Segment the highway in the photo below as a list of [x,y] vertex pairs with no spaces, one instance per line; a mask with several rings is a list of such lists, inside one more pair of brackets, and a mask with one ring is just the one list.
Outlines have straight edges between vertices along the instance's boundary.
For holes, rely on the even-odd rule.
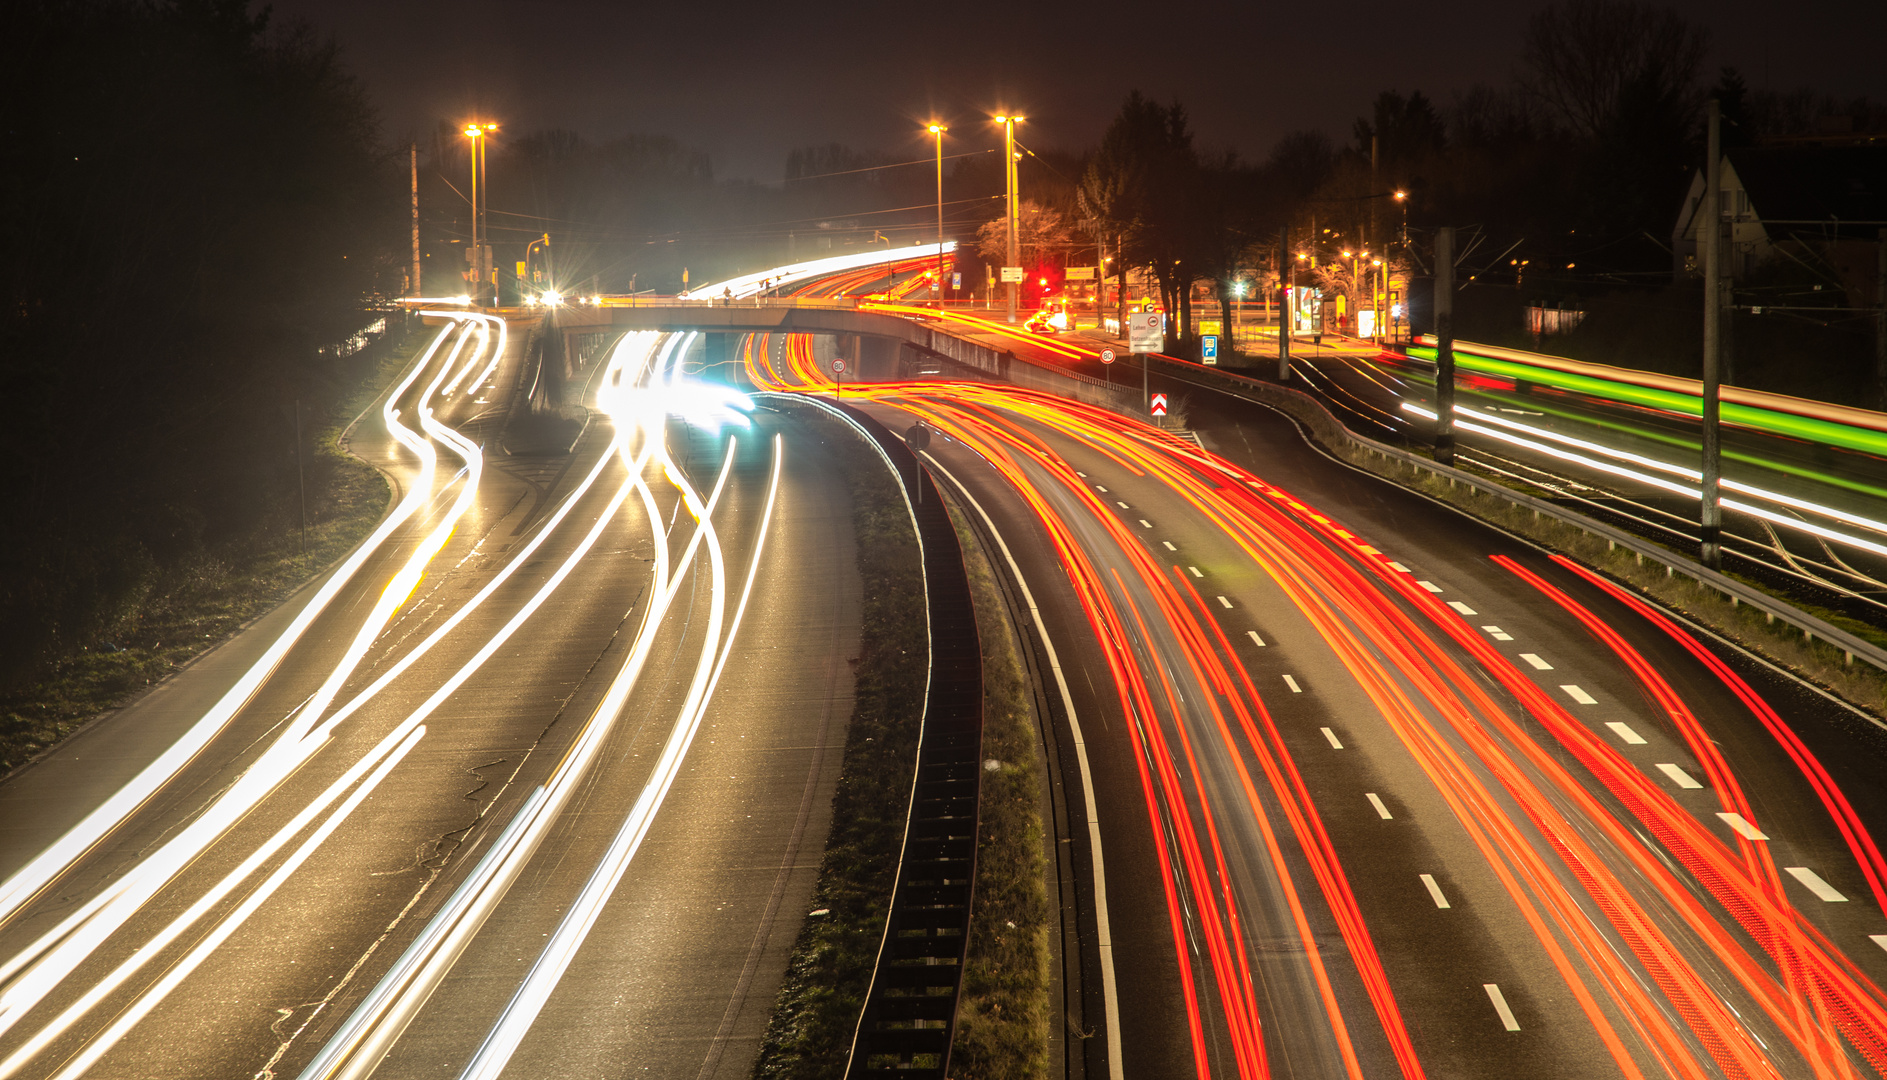
[[[1574,566],[1315,454],[1282,416],[1157,378],[1155,389],[1188,390],[1200,447],[1100,410],[1005,386],[939,382],[844,388],[897,431],[921,417],[938,432],[928,453],[947,483],[988,520],[1033,598],[1064,681],[1064,746],[1080,744],[1099,842],[1087,887],[1104,888],[1121,1072],[1131,1076],[1860,1076],[1884,1067],[1887,873],[1871,837],[1886,810],[1872,780],[1887,743],[1871,721]],[[827,390],[829,344],[757,340],[746,356],[755,383]],[[1048,340],[1035,355],[1067,363],[1067,342]],[[1106,1051],[1087,1042],[1091,1076]]]
[[[515,421],[511,404],[528,372],[521,326],[472,312],[430,311],[427,348],[349,434],[352,448],[394,478],[396,508],[348,562],[157,691],[94,725],[0,789],[0,1077],[117,1077],[434,1075],[558,1074],[633,1069],[685,1076],[745,1076],[813,883],[849,705],[859,603],[848,503],[818,442],[781,415],[754,410],[685,376],[690,335],[631,334],[582,377],[587,417],[567,454]],[[767,680],[722,676],[762,667]]]
[[[901,432],[920,419],[936,431],[924,456],[1027,598],[1064,778],[1080,892],[1083,990],[1092,1037],[1068,1042],[1091,1076],[1858,1077],[1887,1071],[1887,867],[1873,837],[1887,814],[1887,732],[1871,720],[1581,568],[1318,454],[1281,414],[1157,375],[1153,389],[1188,393],[1193,439],[1032,390],[960,380],[845,385],[842,396]],[[522,323],[438,308],[427,347],[349,437],[397,482],[395,509],[351,561],[154,693],[98,722],[0,792],[0,1077],[746,1075],[813,883],[849,702],[859,603],[847,500],[818,436],[699,377],[694,334],[631,333],[578,377],[585,412],[561,426],[533,427],[513,407],[531,378]],[[833,339],[753,335],[738,357],[749,390],[830,394]],[[742,288],[885,294],[868,305],[907,316],[922,278],[863,266]],[[948,321],[1038,360],[1080,369],[1094,351],[955,314]]]

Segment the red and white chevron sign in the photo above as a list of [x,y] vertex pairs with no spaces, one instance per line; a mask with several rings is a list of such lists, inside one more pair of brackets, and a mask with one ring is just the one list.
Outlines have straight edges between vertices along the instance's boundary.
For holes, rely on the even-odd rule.
[[1167,413],[1167,396],[1163,393],[1154,393],[1151,399],[1151,415],[1157,417],[1164,417]]

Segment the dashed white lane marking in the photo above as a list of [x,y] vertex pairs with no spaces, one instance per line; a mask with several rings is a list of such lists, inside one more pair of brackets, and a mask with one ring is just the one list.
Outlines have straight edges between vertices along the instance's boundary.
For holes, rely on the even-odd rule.
[[1422,580],[1418,580],[1417,585],[1431,593],[1440,593],[1444,591],[1442,587],[1436,585],[1430,581]]
[[1613,721],[1606,724],[1621,740],[1630,745],[1644,745],[1648,742],[1633,729],[1623,722]]
[[1175,551],[1178,549],[1169,541],[1161,541],[1168,551]]
[[1480,628],[1498,641],[1509,641],[1513,640],[1512,635],[1508,634],[1497,626],[1489,625],[1485,625]]
[[1125,509],[1130,509],[1129,505],[1123,501],[1118,501],[1117,499],[1117,504],[1120,508]]
[[1342,749],[1343,745],[1332,729],[1328,727],[1322,727],[1320,730],[1334,749]]
[[1229,599],[1222,595],[1216,597],[1219,603],[1226,609],[1230,609],[1234,606]]
[[1432,898],[1438,909],[1449,909],[1451,906],[1444,894],[1432,875],[1426,873],[1418,875]]
[[1660,763],[1655,766],[1681,788],[1690,789],[1700,789],[1703,785],[1692,777],[1676,764],[1670,763]]
[[1596,704],[1596,700],[1592,697],[1579,686],[1570,684],[1560,685],[1561,690],[1570,696],[1575,702],[1586,705]]
[[1846,902],[1847,898],[1828,883],[1812,870],[1806,867],[1784,867],[1785,871],[1795,878],[1824,902]]
[[1196,567],[1192,566],[1188,566],[1188,569],[1195,578],[1203,578],[1203,573]]
[[1366,797],[1381,819],[1392,820],[1392,814],[1381,799],[1376,793],[1366,793]]
[[1077,476],[1085,479],[1088,475],[1084,472],[1077,471]]
[[1535,669],[1543,671],[1549,670],[1553,670],[1553,666],[1536,654],[1530,653],[1523,653],[1519,656]]
[[1520,1030],[1520,1026],[1498,985],[1493,983],[1483,984],[1483,986],[1506,1030],[1511,1032]]
[[1105,493],[1109,490],[1103,486],[1096,485],[1096,490],[1103,493]]
[[1753,841],[1768,841],[1768,836],[1738,813],[1732,812],[1718,812],[1717,816],[1734,831],[1744,838]]
[[1146,519],[1139,519],[1143,527],[1150,529],[1154,526]]
[[1403,573],[1409,573],[1413,572],[1409,568],[1398,562],[1391,561],[1387,564],[1394,570]]
[[1255,631],[1247,631],[1247,633],[1257,647],[1265,647],[1266,643]]
[[1876,934],[1869,935],[1869,939],[1884,950],[1887,950],[1887,934]]
[[1292,675],[1286,674],[1282,676],[1292,693],[1303,693],[1302,689]]
[[1448,606],[1464,616],[1472,616],[1479,613],[1461,601],[1449,601]]

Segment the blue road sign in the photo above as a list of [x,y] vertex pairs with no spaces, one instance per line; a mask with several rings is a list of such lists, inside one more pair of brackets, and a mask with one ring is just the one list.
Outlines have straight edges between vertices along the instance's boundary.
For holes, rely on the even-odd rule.
[[1218,335],[1203,335],[1203,346],[1202,357],[1206,362],[1215,361],[1218,355]]

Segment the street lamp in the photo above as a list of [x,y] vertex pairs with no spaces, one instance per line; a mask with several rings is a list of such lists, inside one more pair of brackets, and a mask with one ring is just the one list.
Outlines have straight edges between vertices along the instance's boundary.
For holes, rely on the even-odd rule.
[[938,250],[937,279],[936,283],[938,304],[940,311],[944,305],[944,246],[942,200],[942,154],[941,137],[949,128],[933,122],[928,127],[928,131],[934,136],[936,148],[937,237]]
[[476,285],[475,294],[482,298],[484,281],[490,276],[486,263],[484,243],[481,242],[480,177],[484,170],[486,137],[499,128],[495,123],[480,124],[475,122],[466,125],[462,133],[473,141],[471,153],[472,179],[471,195],[472,211],[472,263],[474,280]]
[[1397,189],[1391,195],[1401,208],[1403,221],[1401,240],[1406,250],[1408,239],[1407,229],[1408,195],[1407,190]]
[[[1018,244],[1019,222],[1017,200],[1018,177],[1016,163],[1014,128],[1017,123],[1024,121],[1026,117],[997,115],[992,120],[1005,126],[1005,175],[1007,204],[1006,219],[1007,242],[1005,267],[1019,265],[1020,261]],[[1007,321],[1012,324],[1017,323],[1017,314],[1019,282],[1010,280],[1007,284]]]

